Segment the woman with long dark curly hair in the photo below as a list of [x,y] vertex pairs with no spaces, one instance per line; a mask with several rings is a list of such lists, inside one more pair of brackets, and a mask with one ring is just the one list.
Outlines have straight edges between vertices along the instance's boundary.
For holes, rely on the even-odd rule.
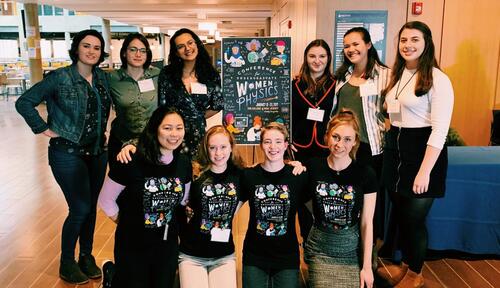
[[205,133],[206,119],[214,115],[223,108],[223,100],[221,90],[220,76],[211,63],[209,55],[198,36],[192,31],[183,27],[173,35],[170,40],[170,52],[167,66],[162,69],[158,79],[159,91],[160,105],[172,106],[176,108],[185,116],[186,132],[185,139],[181,151],[191,157],[195,156],[200,142]]

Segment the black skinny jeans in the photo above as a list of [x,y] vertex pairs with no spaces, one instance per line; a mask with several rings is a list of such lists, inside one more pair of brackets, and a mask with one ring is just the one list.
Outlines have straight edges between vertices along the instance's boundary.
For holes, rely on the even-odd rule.
[[69,213],[63,225],[62,232],[61,246],[62,251],[61,256],[61,261],[73,261],[76,243],[79,239],[80,247],[80,254],[91,254],[93,245],[93,240],[96,218],[96,210],[98,195],[104,180],[106,170],[107,158],[106,151],[94,156],[78,155],[71,154],[58,150],[49,147],[49,164],[56,180],[62,190],[69,208]]

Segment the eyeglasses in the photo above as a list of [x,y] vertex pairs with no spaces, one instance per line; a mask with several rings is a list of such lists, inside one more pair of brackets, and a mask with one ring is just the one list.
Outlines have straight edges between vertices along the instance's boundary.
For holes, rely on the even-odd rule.
[[128,46],[127,50],[132,53],[134,54],[138,52],[140,52],[140,54],[145,54],[147,53],[147,49],[145,48],[129,47]]

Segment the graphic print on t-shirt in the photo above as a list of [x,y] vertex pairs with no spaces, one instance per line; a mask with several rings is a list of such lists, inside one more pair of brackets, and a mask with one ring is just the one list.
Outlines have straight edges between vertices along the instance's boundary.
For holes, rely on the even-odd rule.
[[256,211],[256,225],[257,233],[266,236],[278,236],[285,235],[287,231],[287,222],[290,206],[289,189],[287,185],[277,185],[269,184],[267,185],[256,185],[255,194],[255,200],[254,204]]
[[173,211],[172,211],[178,204],[182,200],[184,192],[183,186],[179,178],[169,178],[163,177],[159,178],[155,177],[145,179],[143,194],[144,222],[146,228],[156,228],[165,226],[171,220]]
[[339,185],[335,183],[329,183],[318,180],[316,188],[315,198],[319,211],[322,216],[321,222],[323,226],[330,226],[336,229],[348,228],[351,224],[353,220],[352,217],[352,212],[355,203],[354,194],[355,192],[353,186],[349,185]]
[[202,194],[201,193],[202,213],[200,228],[201,233],[206,234],[210,234],[211,229],[215,228],[226,229],[230,229],[233,214],[238,202],[235,185],[234,183],[219,183],[215,184],[212,183],[201,186]]

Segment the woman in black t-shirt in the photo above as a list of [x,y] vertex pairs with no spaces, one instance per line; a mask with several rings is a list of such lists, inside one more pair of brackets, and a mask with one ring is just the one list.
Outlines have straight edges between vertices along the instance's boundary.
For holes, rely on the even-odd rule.
[[[137,154],[128,164],[119,164],[111,169],[102,189],[99,199],[99,203],[104,212],[117,223],[114,252],[116,261],[115,274],[112,280],[112,287],[159,287],[173,287],[177,267],[178,249],[178,225],[177,220],[180,208],[180,204],[184,205],[188,195],[192,174],[191,161],[185,156],[178,153],[177,149],[182,143],[185,132],[183,119],[180,114],[171,108],[161,107],[154,112],[139,139]],[[104,287],[109,287],[108,279],[104,279]]]
[[193,210],[193,214],[189,221],[181,221],[180,238],[179,275],[181,288],[198,287],[225,288],[237,288],[235,250],[231,232],[233,217],[241,204],[241,197],[240,180],[242,161],[235,148],[235,140],[231,133],[219,124],[209,129],[205,135],[199,149],[199,159],[203,172],[197,180],[193,182],[189,198],[189,207]]
[[293,166],[285,165],[283,157],[288,145],[288,134],[285,127],[281,124],[273,122],[266,126],[261,133],[261,147],[264,151],[265,161],[259,165],[245,170],[241,181],[243,189],[243,199],[249,201],[250,213],[248,228],[244,241],[243,254],[243,288],[268,287],[269,282],[275,288],[283,287],[290,288],[299,287],[299,253],[298,242],[295,227],[295,217],[298,205],[303,203],[307,180],[307,175],[304,173],[297,176],[293,176]]
[[309,196],[312,201],[315,221],[307,241],[304,254],[306,262],[309,266],[309,281],[310,287],[366,287],[372,287],[374,279],[371,264],[373,229],[373,217],[378,186],[374,171],[369,167],[360,165],[353,160],[359,145],[359,125],[352,111],[348,110],[338,114],[329,121],[324,141],[329,145],[330,153],[327,158],[318,158],[311,160],[308,165],[309,173]]

